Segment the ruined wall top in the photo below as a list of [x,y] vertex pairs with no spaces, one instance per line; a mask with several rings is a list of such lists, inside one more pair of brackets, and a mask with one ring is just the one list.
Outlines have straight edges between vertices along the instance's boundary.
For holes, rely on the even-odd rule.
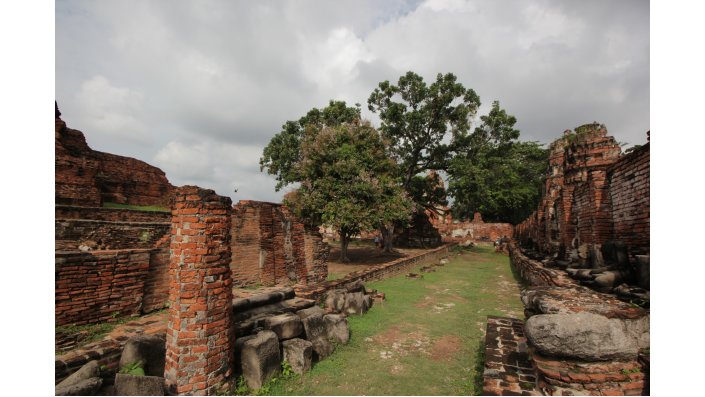
[[563,182],[567,184],[587,181],[588,172],[593,169],[600,168],[605,168],[615,163],[621,155],[621,149],[614,137],[608,136],[606,127],[602,124],[595,122],[577,127],[573,130],[564,131],[563,136],[549,145],[550,153],[548,178],[565,177]]

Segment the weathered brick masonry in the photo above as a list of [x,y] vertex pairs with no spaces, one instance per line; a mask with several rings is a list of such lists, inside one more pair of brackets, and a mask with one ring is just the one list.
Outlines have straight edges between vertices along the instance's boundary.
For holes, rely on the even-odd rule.
[[136,210],[119,208],[97,207],[83,207],[57,204],[55,207],[55,219],[85,219],[105,221],[120,222],[171,223],[171,210],[165,211],[154,211]]
[[[82,252],[76,251],[55,253],[55,317],[56,325],[75,324],[79,325],[113,320],[117,317],[141,313],[163,307],[166,300],[164,294],[160,292],[164,285],[156,279],[158,273],[162,272],[164,256],[168,253],[168,249],[129,249],[110,251]],[[145,296],[149,297],[147,307],[143,305]]]
[[634,255],[649,254],[649,142],[628,155],[620,155],[620,147],[601,125],[591,124],[576,128],[575,133],[567,130],[562,138],[552,143],[545,192],[537,210],[526,220],[516,227],[516,237],[522,242],[547,253],[559,253],[561,258],[578,260],[596,266],[603,264],[599,248],[608,241],[619,241],[626,244],[631,262],[635,262]]
[[[57,251],[55,256],[56,324],[87,324],[105,321],[128,315],[146,313],[166,307],[168,297],[168,264],[170,231],[170,214],[118,209],[61,206],[56,207],[55,234],[55,246]],[[77,251],[80,245],[88,245],[93,250],[88,252]],[[164,222],[166,214],[169,222]]]
[[167,330],[165,379],[170,392],[176,394],[215,395],[215,388],[231,374],[233,355],[231,335],[232,295],[230,230],[231,226],[231,199],[216,195],[213,191],[191,186],[176,188],[175,203],[172,212],[172,232],[169,277],[169,321]]
[[495,241],[500,238],[505,237],[512,238],[514,231],[514,226],[508,223],[485,223],[482,218],[480,213],[475,213],[472,221],[462,221],[454,220],[449,210],[447,208],[441,215],[430,213],[428,214],[432,223],[438,230],[442,237],[444,242],[456,241],[457,242],[468,240],[479,241]]
[[163,171],[144,162],[131,158],[92,150],[88,145],[82,132],[68,128],[61,118],[57,106],[55,120],[55,203],[95,207],[99,207],[105,202],[111,202],[136,205],[154,205],[170,207],[173,186],[169,183]]
[[278,284],[289,284],[293,283],[304,284],[321,282],[327,278],[327,261],[329,249],[318,231],[307,227],[294,217],[288,208],[279,204],[246,200],[242,200],[233,208],[232,237],[232,245],[233,259],[231,265],[234,283],[239,286],[256,285],[272,286]]
[[[590,361],[567,357],[557,357],[544,355],[537,351],[523,335],[524,322],[516,319],[503,319],[489,318],[483,394],[492,395],[507,395],[533,393],[537,390],[546,395],[649,395],[649,354],[641,351],[637,357],[627,359]],[[526,316],[550,314],[571,314],[585,312],[597,314],[606,318],[625,320],[625,326],[630,326],[630,322],[649,317],[649,311],[616,299],[613,295],[600,293],[580,285],[577,281],[572,279],[562,270],[546,268],[541,262],[527,257],[515,243],[509,243],[511,263],[527,286],[522,292]],[[512,325],[514,332],[502,331],[497,321]],[[489,337],[491,329],[494,336],[498,331],[503,342],[499,344]],[[518,367],[513,361],[530,359],[531,365],[523,364]],[[531,367],[535,373],[535,378],[529,377]],[[591,331],[586,328],[585,335]]]
[[650,245],[650,157],[649,142],[631,153],[620,158],[607,172],[610,183],[610,188],[609,192],[612,212],[612,238],[623,242],[630,248],[630,256],[648,254]]
[[80,219],[76,220],[56,219],[55,224],[55,247],[56,251],[77,250],[84,243],[94,244],[104,250],[132,248],[153,248],[170,230],[170,223],[128,222],[118,222]]

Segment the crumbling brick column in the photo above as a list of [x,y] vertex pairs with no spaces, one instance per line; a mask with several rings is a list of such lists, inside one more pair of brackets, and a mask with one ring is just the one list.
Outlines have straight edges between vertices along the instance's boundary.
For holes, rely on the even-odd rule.
[[172,214],[169,298],[170,303],[166,345],[165,381],[170,393],[196,395],[215,395],[215,387],[230,375],[233,354],[229,333],[231,317],[232,292],[230,235],[231,217],[231,199],[217,195],[211,190],[202,189],[195,186],[184,186],[177,189]]

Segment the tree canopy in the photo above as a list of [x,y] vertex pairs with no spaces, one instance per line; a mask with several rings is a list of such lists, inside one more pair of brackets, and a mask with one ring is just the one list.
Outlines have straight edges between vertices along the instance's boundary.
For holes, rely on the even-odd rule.
[[385,224],[408,220],[414,205],[403,191],[391,173],[395,163],[386,154],[386,147],[379,134],[368,122],[354,122],[324,127],[319,131],[305,134],[300,144],[301,154],[300,158],[293,168],[300,179],[300,187],[295,194],[288,197],[284,202],[298,215],[315,224],[323,224],[335,227],[341,238],[341,259],[347,262],[347,245],[351,237],[361,232],[376,229]]
[[348,107],[345,101],[335,101],[331,100],[328,106],[322,109],[313,108],[297,121],[288,121],[283,124],[281,131],[272,138],[268,145],[264,148],[263,155],[260,159],[260,170],[266,169],[270,175],[274,175],[277,181],[276,190],[278,191],[290,184],[302,181],[303,177],[299,174],[296,166],[301,159],[301,144],[306,134],[314,136],[325,127],[332,127],[347,123],[352,123],[360,120],[360,107]]
[[547,162],[548,151],[536,142],[519,142],[520,131],[514,128],[517,120],[500,107],[499,102],[495,101],[489,114],[480,117],[481,124],[458,146],[462,148],[452,160],[448,169],[449,181],[449,193],[454,197],[453,212],[456,217],[470,218],[474,212],[480,212],[485,220],[519,223],[531,213],[539,199]]
[[437,205],[446,203],[445,198],[437,194],[418,194],[424,192],[433,192],[437,186],[432,178],[419,177],[419,174],[432,170],[446,170],[458,143],[463,141],[469,130],[471,121],[480,105],[480,99],[474,90],[465,88],[452,73],[438,74],[435,82],[427,86],[422,77],[410,71],[399,78],[396,86],[388,81],[380,82],[368,99],[368,110],[379,113],[382,134],[389,142],[389,152],[398,164],[397,173],[403,188],[411,195],[420,207],[434,210]]

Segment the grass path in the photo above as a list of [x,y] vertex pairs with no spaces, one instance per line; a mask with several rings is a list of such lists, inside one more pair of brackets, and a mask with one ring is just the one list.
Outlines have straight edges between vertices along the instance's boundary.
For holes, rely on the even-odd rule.
[[487,315],[522,317],[523,307],[519,298],[519,286],[512,274],[507,256],[494,253],[492,247],[478,247],[452,256],[449,263],[432,273],[423,273],[423,279],[408,279],[402,276],[368,284],[367,288],[373,288],[385,293],[388,300],[374,306],[365,316],[350,316],[351,340],[348,345],[338,347],[330,357],[316,364],[310,372],[301,377],[274,382],[268,392],[273,395],[457,395],[478,394],[478,371],[482,371],[482,348]]

